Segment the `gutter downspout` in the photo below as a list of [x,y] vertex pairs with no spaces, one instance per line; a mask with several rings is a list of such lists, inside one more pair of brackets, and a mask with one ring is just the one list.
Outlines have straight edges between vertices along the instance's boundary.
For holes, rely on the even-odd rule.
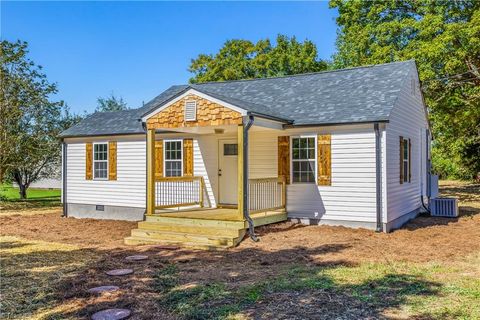
[[381,139],[379,127],[379,123],[374,123],[375,139],[375,144],[376,166],[376,232],[383,232],[382,221],[382,182],[381,175],[382,177],[381,167]]
[[145,132],[145,176],[146,180],[145,181],[145,192],[146,190],[145,197],[145,209],[143,217],[143,221],[146,221],[147,208],[148,196],[148,186],[147,188],[148,182],[147,176],[148,164],[147,160],[148,156],[148,148],[147,143],[148,145],[147,136],[147,130],[146,123],[144,122],[142,122],[142,127]]
[[[248,132],[254,121],[254,116],[248,113],[248,123],[244,124],[243,133],[243,213],[244,219],[248,222],[249,228],[249,235],[252,240],[258,243],[259,239],[255,235],[254,227],[254,223],[249,214],[249,207],[248,209],[249,198],[248,183],[249,179],[248,168],[249,168],[248,163]],[[245,123],[245,121],[242,122]]]
[[67,198],[67,193],[66,195],[67,189],[67,145],[63,139],[62,142],[62,195],[63,209],[61,217],[68,217],[68,207],[66,202]]
[[[430,134],[428,129],[426,129],[425,134],[425,139],[426,139],[425,143],[426,147],[425,154],[425,161],[426,167],[425,165],[426,173],[425,175],[426,176],[422,177],[421,190],[421,202],[422,206],[426,211],[429,214],[431,214],[429,207],[430,207],[431,187],[431,165],[429,157],[429,146],[430,148],[429,140],[429,136]],[[427,204],[426,206],[424,200],[423,187],[423,179],[425,177],[426,181]]]

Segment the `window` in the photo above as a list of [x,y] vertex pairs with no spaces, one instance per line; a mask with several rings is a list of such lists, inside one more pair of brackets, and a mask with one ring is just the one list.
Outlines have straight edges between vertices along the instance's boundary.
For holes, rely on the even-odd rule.
[[292,181],[295,183],[315,183],[315,169],[316,165],[315,156],[315,137],[304,137],[299,138],[292,138]]
[[93,165],[94,175],[94,179],[107,179],[108,177],[108,144],[106,143],[95,143],[94,146],[94,158]]
[[227,156],[234,156],[238,155],[238,144],[224,144],[224,155]]
[[410,156],[409,143],[409,139],[404,138],[403,141],[402,147],[403,157],[403,164],[402,162],[403,168],[403,182],[409,182],[410,176],[410,171],[409,173],[410,165],[409,167]]
[[184,112],[185,116],[185,121],[195,121],[196,119],[196,101],[185,101],[185,108]]
[[182,176],[182,158],[183,160],[182,153],[182,140],[165,140],[164,151],[165,155],[164,159],[165,169],[165,177],[175,177]]

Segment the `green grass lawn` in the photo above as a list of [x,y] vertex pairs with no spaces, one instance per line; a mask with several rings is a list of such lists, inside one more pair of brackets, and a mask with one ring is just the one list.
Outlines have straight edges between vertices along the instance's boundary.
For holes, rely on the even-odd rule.
[[1,205],[2,209],[9,210],[25,209],[32,208],[47,207],[51,207],[60,206],[60,199],[61,193],[60,189],[41,189],[29,188],[27,191],[27,200],[21,200],[19,194],[19,189],[9,184],[2,184],[0,187],[0,197]]

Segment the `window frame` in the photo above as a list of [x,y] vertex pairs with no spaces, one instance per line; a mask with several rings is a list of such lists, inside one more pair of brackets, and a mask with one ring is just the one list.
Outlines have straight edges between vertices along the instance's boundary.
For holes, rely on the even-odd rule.
[[[411,143],[409,138],[403,137],[402,144],[402,149],[403,157],[402,166],[401,170],[403,171],[403,183],[409,183],[411,182],[409,178],[410,176],[410,164],[409,164],[411,160],[410,148],[409,144]],[[406,159],[405,155],[405,151],[406,151],[407,157]]]
[[[223,143],[223,148],[222,152],[224,157],[237,157],[238,155],[238,143]],[[235,149],[236,153],[234,154],[225,154],[225,146],[227,146],[228,145],[236,145],[236,151]]]
[[[308,134],[304,135],[300,135],[290,136],[290,182],[293,184],[312,184],[316,185],[318,180],[318,157],[317,134]],[[295,182],[293,178],[294,174],[293,169],[293,161],[294,163],[293,154],[293,140],[296,139],[300,139],[302,138],[313,138],[314,140],[314,175],[314,181],[310,182]],[[294,161],[305,161],[309,159],[303,160],[298,160],[298,159]]]
[[[163,142],[163,176],[166,177],[180,177],[184,176],[184,166],[183,162],[184,158],[183,141],[183,139],[164,139]],[[166,154],[167,150],[166,147],[167,142],[180,142],[180,149],[181,155],[180,159],[172,160],[167,160]],[[181,175],[179,176],[168,176],[167,174],[167,170],[166,166],[167,162],[177,162],[180,161],[181,167],[180,165]]]
[[[100,141],[98,142],[93,142],[92,145],[92,174],[93,180],[102,181],[110,180],[109,179],[109,160],[110,162],[109,155],[109,145],[108,141]],[[106,160],[95,160],[95,146],[98,145],[106,145]],[[106,177],[96,177],[95,164],[97,162],[106,162],[107,166],[106,171]]]

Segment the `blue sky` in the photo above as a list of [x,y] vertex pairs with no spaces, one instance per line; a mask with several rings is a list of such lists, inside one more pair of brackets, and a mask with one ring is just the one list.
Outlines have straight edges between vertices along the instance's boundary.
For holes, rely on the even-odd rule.
[[336,34],[335,11],[328,8],[328,2],[11,2],[1,1],[1,38],[12,41],[20,39],[29,42],[30,58],[42,66],[50,81],[58,83],[59,92],[56,98],[65,100],[74,112],[91,111],[95,109],[97,97],[107,96],[111,93],[123,97],[130,107],[138,107],[160,93],[171,85],[187,83],[191,75],[187,70],[191,59],[202,53],[215,53],[227,39],[238,38],[254,41],[265,38],[274,39],[278,33],[295,36],[300,40],[310,39],[318,46],[320,58],[329,59],[333,53]]

